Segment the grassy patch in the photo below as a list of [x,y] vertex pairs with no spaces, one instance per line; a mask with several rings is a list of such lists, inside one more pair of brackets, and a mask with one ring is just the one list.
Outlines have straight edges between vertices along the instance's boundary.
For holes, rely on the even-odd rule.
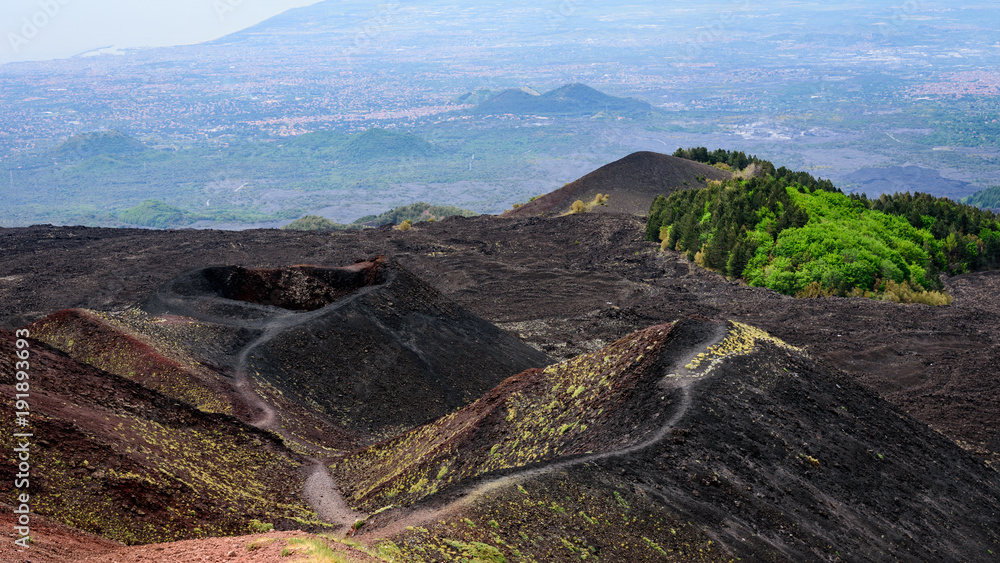
[[288,548],[282,552],[282,556],[298,555],[305,558],[297,560],[312,563],[350,563],[351,559],[348,558],[343,554],[335,552],[323,539],[303,538],[293,538],[288,540]]

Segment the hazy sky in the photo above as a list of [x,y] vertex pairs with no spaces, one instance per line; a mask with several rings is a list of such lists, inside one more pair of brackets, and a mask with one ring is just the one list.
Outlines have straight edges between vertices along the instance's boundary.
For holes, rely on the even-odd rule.
[[319,0],[0,0],[0,63],[68,57],[90,50],[108,46],[131,47],[178,45],[206,41],[245,28],[291,8],[313,4]]

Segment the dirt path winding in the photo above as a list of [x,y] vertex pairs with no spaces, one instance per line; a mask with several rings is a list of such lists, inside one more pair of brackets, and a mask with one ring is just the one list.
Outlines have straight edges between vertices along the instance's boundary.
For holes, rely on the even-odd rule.
[[366,518],[366,514],[352,510],[341,493],[337,484],[331,475],[328,468],[328,462],[314,457],[314,464],[309,467],[309,475],[306,480],[304,488],[304,495],[306,499],[314,508],[321,519],[332,524],[350,527],[355,521]]
[[[300,440],[281,426],[275,407],[263,399],[254,389],[253,379],[248,375],[250,356],[254,349],[269,342],[286,330],[311,318],[309,315],[286,314],[270,322],[259,337],[245,346],[237,357],[234,388],[241,398],[254,412],[259,411],[263,414],[249,423],[255,427],[273,432],[287,441],[291,441],[305,449],[318,453],[317,449],[309,443]],[[306,476],[303,488],[303,497],[313,508],[321,520],[335,525],[349,527],[357,520],[365,518],[366,514],[352,510],[347,503],[329,470],[329,461],[319,457],[314,456],[306,458],[312,463],[305,469]]]
[[690,387],[705,376],[709,367],[691,371],[685,367],[699,353],[711,346],[718,344],[727,336],[728,330],[722,325],[707,338],[691,347],[690,353],[674,363],[665,373],[671,373],[671,377],[665,376],[661,383],[680,392],[680,402],[675,412],[652,436],[640,443],[623,449],[578,457],[529,469],[480,483],[459,498],[441,507],[430,509],[418,509],[400,518],[362,532],[364,539],[391,537],[402,533],[409,527],[424,526],[443,519],[461,509],[469,506],[483,495],[504,487],[515,485],[529,479],[605,459],[630,455],[655,445],[664,440],[687,413],[692,403]]

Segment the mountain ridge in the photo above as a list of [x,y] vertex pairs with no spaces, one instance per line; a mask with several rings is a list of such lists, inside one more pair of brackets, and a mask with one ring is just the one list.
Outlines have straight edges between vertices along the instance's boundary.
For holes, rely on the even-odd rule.
[[541,94],[524,88],[508,89],[481,102],[470,111],[477,115],[497,115],[508,114],[570,117],[594,117],[600,114],[630,117],[652,113],[655,109],[650,104],[634,99],[611,96],[581,83],[571,83]]

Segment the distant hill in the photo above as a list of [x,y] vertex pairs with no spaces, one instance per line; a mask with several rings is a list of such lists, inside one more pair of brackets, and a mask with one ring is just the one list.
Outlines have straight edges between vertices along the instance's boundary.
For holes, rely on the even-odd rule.
[[424,139],[411,133],[397,133],[378,128],[371,128],[352,137],[337,154],[339,158],[345,158],[357,161],[374,161],[388,158],[423,157],[430,157],[442,154],[442,150]]
[[418,202],[413,204],[397,207],[377,215],[369,215],[361,217],[349,224],[336,223],[326,218],[316,215],[308,215],[301,217],[282,227],[285,230],[298,230],[302,231],[317,230],[337,230],[358,229],[378,227],[391,224],[400,224],[408,220],[414,223],[428,221],[435,221],[454,216],[471,217],[479,215],[475,212],[457,207],[444,205],[434,205],[424,202]]
[[730,173],[715,167],[685,159],[659,153],[643,151],[631,154],[619,160],[604,166],[552,192],[507,212],[506,216],[558,215],[568,212],[575,201],[590,202],[598,193],[610,196],[607,205],[599,206],[593,210],[600,212],[617,212],[645,216],[656,196],[668,194],[676,190],[705,187],[708,180],[724,180],[730,178]]
[[324,217],[316,215],[305,215],[280,228],[287,230],[297,230],[301,231],[322,230],[330,230],[343,229],[348,226],[336,223]]
[[85,133],[71,137],[54,150],[56,158],[82,159],[105,155],[113,155],[135,153],[147,150],[146,146],[136,139],[116,130]]
[[541,94],[529,88],[523,87],[514,89],[508,89],[492,95],[481,101],[473,111],[478,114],[529,114],[540,113],[544,111],[541,107]]
[[588,86],[577,83],[567,85],[543,94],[524,88],[506,90],[482,102],[472,110],[476,115],[505,114],[574,117],[592,117],[600,115],[644,116],[655,110],[649,103],[633,99],[610,96]]
[[424,202],[418,202],[410,205],[398,207],[378,215],[365,216],[354,221],[353,225],[362,225],[370,227],[376,227],[389,224],[399,224],[407,220],[413,222],[426,221],[431,219],[438,220],[453,216],[471,217],[479,214],[472,211],[452,206],[434,205]]
[[996,212],[1000,212],[1000,186],[994,186],[977,192],[960,200],[961,203],[978,207],[984,209],[988,209]]
[[499,93],[486,88],[480,88],[463,94],[454,98],[454,101],[461,104],[470,104],[477,105],[494,96]]
[[118,219],[126,224],[154,228],[173,228],[188,225],[198,220],[200,216],[157,200],[146,200],[138,205],[118,213]]
[[862,192],[873,198],[883,193],[887,194],[909,192],[917,192],[930,193],[940,197],[948,197],[956,201],[976,191],[976,187],[971,183],[942,177],[939,171],[932,169],[915,166],[894,166],[883,168],[863,168],[845,176],[845,191]]
[[317,131],[292,137],[287,143],[288,146],[315,150],[335,148],[340,148],[346,143],[349,137],[345,134],[332,131]]

